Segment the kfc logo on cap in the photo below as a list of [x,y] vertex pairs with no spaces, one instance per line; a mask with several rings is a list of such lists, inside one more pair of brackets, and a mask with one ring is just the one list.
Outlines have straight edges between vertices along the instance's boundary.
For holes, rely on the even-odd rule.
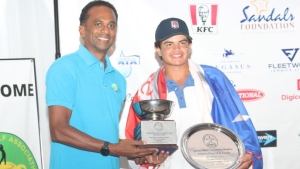
[[171,27],[174,29],[178,29],[179,27],[179,23],[176,21],[171,21]]
[[205,34],[216,34],[217,32],[217,23],[218,5],[216,4],[192,4],[194,5],[190,5],[190,12],[192,24],[192,29],[194,33]]

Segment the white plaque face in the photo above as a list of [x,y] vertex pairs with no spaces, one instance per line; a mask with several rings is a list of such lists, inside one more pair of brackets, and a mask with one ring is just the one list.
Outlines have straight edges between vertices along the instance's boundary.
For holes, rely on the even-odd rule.
[[244,146],[241,140],[230,130],[220,125],[215,124],[211,123],[205,123],[203,124],[196,125],[190,128],[183,134],[181,142],[181,150],[184,156],[189,163],[194,167],[200,169],[235,169],[240,165],[239,158],[243,156],[245,152]]
[[142,140],[147,141],[147,144],[177,144],[176,126],[175,121],[154,121],[142,120],[141,123],[141,136]]

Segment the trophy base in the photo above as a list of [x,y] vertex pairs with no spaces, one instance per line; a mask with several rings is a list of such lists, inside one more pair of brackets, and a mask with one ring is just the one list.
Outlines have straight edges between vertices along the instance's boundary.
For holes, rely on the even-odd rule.
[[161,152],[159,151],[163,151],[167,152],[167,151],[169,152],[169,156],[173,154],[178,148],[179,147],[175,144],[147,144],[149,145],[139,146],[141,148],[157,148],[159,150],[158,154]]

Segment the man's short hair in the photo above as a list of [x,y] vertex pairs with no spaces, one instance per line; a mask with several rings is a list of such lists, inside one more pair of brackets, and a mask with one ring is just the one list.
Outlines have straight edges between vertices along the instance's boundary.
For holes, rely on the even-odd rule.
[[100,0],[96,0],[89,2],[82,10],[80,16],[79,21],[80,19],[80,25],[84,25],[86,22],[89,16],[87,13],[88,13],[89,9],[90,9],[95,6],[105,6],[113,10],[115,14],[116,18],[117,21],[118,19],[118,15],[116,10],[114,6],[110,3],[106,1]]

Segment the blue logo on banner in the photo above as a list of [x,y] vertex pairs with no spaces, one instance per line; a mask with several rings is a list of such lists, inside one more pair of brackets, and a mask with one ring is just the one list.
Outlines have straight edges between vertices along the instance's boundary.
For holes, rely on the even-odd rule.
[[232,50],[228,50],[224,49],[225,50],[225,54],[224,52],[223,57],[224,57],[228,58],[230,55],[234,56],[234,52],[233,54]]
[[288,48],[286,49],[281,49],[285,56],[286,57],[288,58],[291,63],[282,63],[268,64],[268,68],[272,71],[270,72],[279,72],[296,71],[300,71],[300,63],[298,62],[295,63],[294,60],[296,56],[299,49],[300,48]]
[[[268,16],[262,15],[257,15],[259,16],[252,15],[249,17],[246,12],[246,11],[249,7],[250,6],[246,6],[243,10],[244,17],[245,17],[244,19],[240,21],[242,23],[247,21],[250,22],[252,21],[255,22],[267,21],[265,22],[274,21],[292,21],[296,18],[292,15],[294,14],[289,14],[288,16],[289,10],[289,8],[286,8],[283,14],[283,15],[278,14],[274,14],[275,8],[274,8]],[[261,10],[260,12],[262,12]]]
[[124,51],[122,51],[119,58],[118,59],[118,69],[122,75],[126,78],[129,77],[132,71],[132,67],[130,66],[135,65],[140,65],[140,56],[138,55],[133,55],[125,56],[123,52]]
[[270,130],[268,131],[257,131],[258,139],[259,142],[261,147],[276,147],[277,145],[277,134],[276,130]]
[[243,14],[243,19],[239,21],[241,25],[241,31],[245,32],[260,31],[276,31],[280,30],[291,31],[295,30],[295,18],[296,18],[291,11],[289,7],[285,7],[285,10],[283,10],[279,11],[274,8],[269,8],[269,2],[272,0],[253,0],[249,3],[251,3],[253,7],[247,6],[244,7],[241,13]]
[[287,56],[290,61],[292,62],[297,53],[299,49],[300,48],[293,48],[295,49],[291,48],[289,49],[282,49],[283,53]]
[[276,141],[276,137],[273,136],[267,133],[264,134],[267,136],[267,139],[265,139],[264,146],[265,146],[274,141],[275,139]]
[[[214,66],[225,73],[242,73],[242,72],[250,69],[251,68],[250,64],[243,61],[243,60],[245,57],[246,56],[242,53],[234,53],[233,50],[229,49],[224,49],[224,52],[222,49],[222,55],[221,53],[217,53],[216,55],[221,56],[223,56],[222,57],[219,62]],[[232,57],[233,56],[235,57]]]

